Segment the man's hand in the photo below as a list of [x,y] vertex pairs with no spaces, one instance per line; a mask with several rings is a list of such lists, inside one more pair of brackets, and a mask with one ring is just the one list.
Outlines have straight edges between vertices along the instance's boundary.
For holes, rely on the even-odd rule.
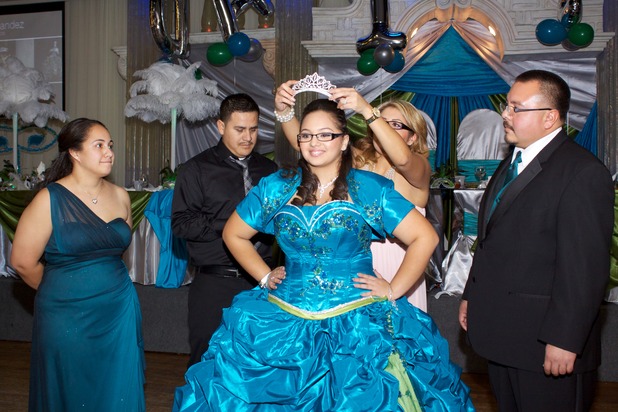
[[459,314],[458,319],[459,319],[459,323],[464,331],[467,331],[467,312],[468,304],[467,300],[462,300],[460,304],[459,310]]
[[546,375],[559,376],[572,373],[577,354],[557,347],[549,344],[546,345],[544,364],[543,362],[543,368]]

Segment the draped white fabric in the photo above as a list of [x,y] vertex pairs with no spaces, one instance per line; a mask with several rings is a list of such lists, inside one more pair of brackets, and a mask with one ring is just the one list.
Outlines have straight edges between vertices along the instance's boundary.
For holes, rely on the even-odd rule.
[[459,127],[457,137],[457,159],[503,159],[508,151],[509,146],[504,140],[504,134],[503,119],[497,112],[487,109],[478,109],[468,114],[462,121]]

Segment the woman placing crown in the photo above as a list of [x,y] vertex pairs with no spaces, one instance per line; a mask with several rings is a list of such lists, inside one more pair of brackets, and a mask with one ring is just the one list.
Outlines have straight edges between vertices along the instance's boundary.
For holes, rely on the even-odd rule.
[[[421,275],[437,241],[435,231],[410,202],[396,192],[391,182],[376,174],[352,168],[352,155],[344,112],[333,101],[319,99],[310,103],[303,112],[297,139],[302,157],[297,169],[282,170],[261,180],[240,204],[225,226],[223,237],[229,250],[248,273],[263,286],[237,295],[232,306],[224,312],[223,320],[201,362],[192,366],[185,375],[187,385],[177,389],[174,411],[422,411],[473,411],[468,388],[460,381],[460,369],[449,361],[448,345],[429,316],[401,297]],[[397,237],[407,247],[405,259],[391,282],[373,274],[370,245],[373,235]],[[286,257],[285,268],[271,271],[252,246],[250,239],[259,232],[274,234]]]
[[[295,95],[300,92],[311,91],[322,93],[338,103],[338,109],[351,110],[361,115],[366,121],[369,135],[355,142],[353,149],[355,167],[377,173],[393,181],[395,189],[415,206],[424,215],[428,200],[431,169],[428,161],[427,132],[426,123],[420,111],[407,101],[393,100],[374,108],[353,88],[337,88],[315,74],[298,81],[291,80],[282,84],[277,90],[275,97],[275,113],[277,120],[281,122],[284,133],[292,146],[298,149],[296,140],[299,124],[294,114]],[[405,254],[405,247],[395,239],[389,237],[372,243],[372,250],[374,258],[374,269],[389,281],[399,267]],[[406,292],[409,302],[427,312],[427,297],[424,275]]]

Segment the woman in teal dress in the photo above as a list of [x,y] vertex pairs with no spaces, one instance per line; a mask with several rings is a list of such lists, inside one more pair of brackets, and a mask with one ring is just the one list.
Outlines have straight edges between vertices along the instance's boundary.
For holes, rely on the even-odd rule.
[[130,200],[127,191],[103,179],[111,172],[114,156],[110,134],[102,123],[88,119],[76,119],[63,127],[58,136],[59,155],[45,175],[43,187],[23,213],[16,230],[11,257],[11,264],[27,284],[37,290],[34,311],[30,374],[29,411],[68,411],[133,412],[145,410],[143,345],[141,333],[141,314],[137,295],[121,257],[131,240],[131,213]]
[[[263,286],[237,295],[231,307],[224,311],[223,320],[201,362],[191,367],[185,375],[187,384],[176,390],[174,411],[473,411],[468,390],[460,379],[460,369],[449,361],[448,345],[429,316],[414,307],[402,296],[421,275],[437,241],[433,228],[410,203],[395,191],[391,181],[372,173],[352,169],[352,160],[344,113],[332,100],[315,100],[304,110],[298,139],[302,156],[298,170],[283,170],[260,181],[229,219],[223,234],[226,244],[236,259]],[[395,236],[408,246],[401,268],[390,283],[373,273],[370,246],[373,237]],[[253,249],[250,239],[258,232],[274,234],[286,256],[285,265],[272,271]]]

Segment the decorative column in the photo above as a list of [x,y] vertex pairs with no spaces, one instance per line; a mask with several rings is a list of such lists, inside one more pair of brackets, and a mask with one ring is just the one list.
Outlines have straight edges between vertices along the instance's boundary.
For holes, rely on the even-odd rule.
[[[317,70],[317,64],[300,42],[312,39],[312,8],[314,4],[312,0],[277,0],[276,4],[275,19],[276,34],[275,39],[276,46],[275,65],[275,88],[285,81],[292,79],[299,79]],[[294,164],[298,156],[297,152],[290,145],[284,137],[280,124],[276,122],[275,131],[275,159],[280,164]],[[316,98],[315,93],[301,93],[296,100],[296,110],[298,115],[308,102]]]

